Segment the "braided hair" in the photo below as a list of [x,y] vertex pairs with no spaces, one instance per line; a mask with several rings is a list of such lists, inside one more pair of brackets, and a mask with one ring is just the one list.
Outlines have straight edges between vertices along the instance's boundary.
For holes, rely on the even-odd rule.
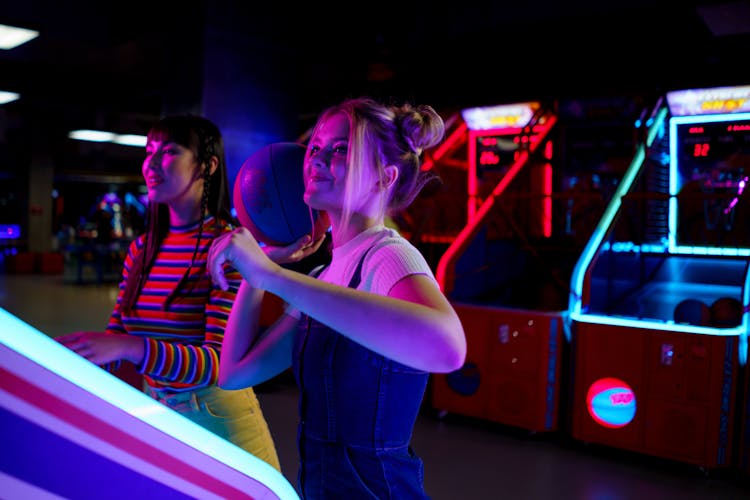
[[[174,142],[191,150],[196,158],[204,179],[198,233],[190,264],[181,277],[178,283],[170,292],[163,306],[165,310],[188,280],[198,252],[203,234],[204,221],[210,214],[216,218],[214,229],[215,234],[219,234],[225,225],[239,225],[232,214],[222,135],[218,127],[211,121],[203,117],[190,114],[165,116],[153,125],[148,134],[148,141]],[[148,275],[155,261],[158,251],[170,228],[168,207],[164,204],[151,202],[148,207],[147,216],[147,228],[144,235],[143,248],[135,257],[130,268],[121,303],[121,311],[126,312],[132,311],[142,290]],[[217,168],[211,174],[210,161],[215,157],[218,161]]]

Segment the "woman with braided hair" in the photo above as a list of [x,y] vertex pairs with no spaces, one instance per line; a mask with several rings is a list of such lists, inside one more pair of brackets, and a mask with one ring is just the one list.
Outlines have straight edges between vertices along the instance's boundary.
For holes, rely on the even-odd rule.
[[[444,133],[444,122],[431,106],[386,106],[367,98],[349,99],[324,111],[313,130],[304,159],[305,200],[311,208],[326,211],[331,221],[332,261],[321,271],[315,268],[309,276],[274,264],[245,227],[218,237],[209,253],[209,268],[215,280],[225,289],[233,286],[225,272],[228,262],[242,274],[243,280],[228,321],[219,376],[219,386],[234,389],[248,387],[271,378],[291,365],[300,390],[298,440],[300,459],[298,491],[304,499],[425,499],[422,461],[409,444],[430,372],[450,372],[463,366],[466,350],[464,331],[456,312],[442,292],[422,254],[395,230],[384,226],[386,213],[408,207],[430,175],[420,168],[421,150],[438,144]],[[263,291],[277,295],[289,304],[281,318],[261,332],[256,328]]]
[[[143,376],[145,392],[184,416],[230,441],[280,470],[277,454],[269,429],[252,388],[233,391],[222,390],[217,385],[220,356],[225,325],[241,279],[240,273],[228,266],[224,268],[226,280],[221,288],[212,281],[207,265],[208,252],[215,238],[238,226],[230,211],[230,201],[222,135],[217,126],[206,118],[193,115],[176,115],[162,118],[149,130],[142,172],[148,191],[147,231],[131,243],[125,260],[118,298],[105,332],[77,332],[58,337],[58,341],[94,363],[114,372],[122,362],[131,362]],[[298,243],[277,251],[272,257],[280,262],[299,260],[317,249],[316,243],[301,239]]]

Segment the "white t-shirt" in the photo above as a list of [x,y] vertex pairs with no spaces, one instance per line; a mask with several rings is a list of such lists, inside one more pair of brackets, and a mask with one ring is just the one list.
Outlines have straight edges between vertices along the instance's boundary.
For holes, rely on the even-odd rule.
[[[396,231],[383,225],[378,225],[367,229],[343,245],[333,249],[331,262],[318,276],[319,280],[342,286],[348,285],[364,252],[371,248],[363,262],[360,283],[357,289],[383,295],[387,295],[395,284],[405,277],[416,274],[425,275],[437,283],[431,269],[418,249]],[[299,310],[288,305],[286,313],[296,317],[300,316]]]

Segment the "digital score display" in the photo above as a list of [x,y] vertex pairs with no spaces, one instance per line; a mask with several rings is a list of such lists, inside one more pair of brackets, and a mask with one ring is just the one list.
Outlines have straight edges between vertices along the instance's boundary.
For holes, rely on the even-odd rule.
[[750,174],[750,119],[721,122],[715,122],[684,124],[677,126],[677,163],[680,183],[680,187],[689,182],[699,182],[704,189],[738,189],[740,182]]
[[[526,128],[540,109],[542,103],[535,101],[518,103],[468,108],[461,111],[462,118],[466,123],[469,130],[470,150],[470,158],[476,170],[476,175],[481,178],[484,172],[499,172],[513,165],[518,158],[522,146],[527,149],[528,143],[538,131],[533,127]],[[539,118],[538,125],[544,125],[544,118]]]
[[480,177],[482,172],[493,171],[499,171],[512,165],[517,158],[519,147],[519,136],[501,135],[476,136],[476,158],[477,172]]

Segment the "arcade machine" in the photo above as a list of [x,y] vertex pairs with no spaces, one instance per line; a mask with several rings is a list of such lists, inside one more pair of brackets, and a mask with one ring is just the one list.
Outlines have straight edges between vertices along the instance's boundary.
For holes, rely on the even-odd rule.
[[569,306],[572,337],[573,381],[571,403],[571,432],[574,439],[629,450],[712,469],[731,465],[739,366],[746,362],[747,350],[750,237],[750,206],[745,188],[750,168],[750,86],[672,91],[663,96],[643,125],[644,136],[615,194],[581,255],[572,274]]
[[[557,121],[555,112],[537,101],[507,105],[466,109],[461,112],[468,129],[468,221],[440,259],[436,275],[443,291],[453,304],[461,319],[467,336],[467,360],[463,368],[450,374],[433,376],[431,403],[436,410],[482,418],[535,431],[552,430],[556,427],[560,368],[559,349],[562,338],[562,315],[554,312],[518,310],[512,307],[538,301],[544,289],[528,290],[534,284],[520,282],[537,263],[526,249],[535,241],[549,239],[552,232],[552,146],[551,133]],[[519,234],[525,240],[518,245]]]
[[468,221],[442,256],[435,271],[439,283],[461,317],[467,337],[468,349],[465,367],[452,373],[432,377],[431,404],[441,414],[450,412],[481,418],[536,432],[557,430],[568,372],[568,336],[565,330],[570,273],[623,173],[633,149],[633,122],[643,104],[630,98],[563,100],[552,107],[536,102],[468,109],[462,112],[467,133],[468,181]]
[[6,311],[0,308],[0,432],[4,449],[0,459],[0,497],[11,499],[40,498],[109,498],[116,499],[151,498],[180,499],[196,498],[299,499],[294,489],[279,471],[236,446],[187,419],[69,350]]

